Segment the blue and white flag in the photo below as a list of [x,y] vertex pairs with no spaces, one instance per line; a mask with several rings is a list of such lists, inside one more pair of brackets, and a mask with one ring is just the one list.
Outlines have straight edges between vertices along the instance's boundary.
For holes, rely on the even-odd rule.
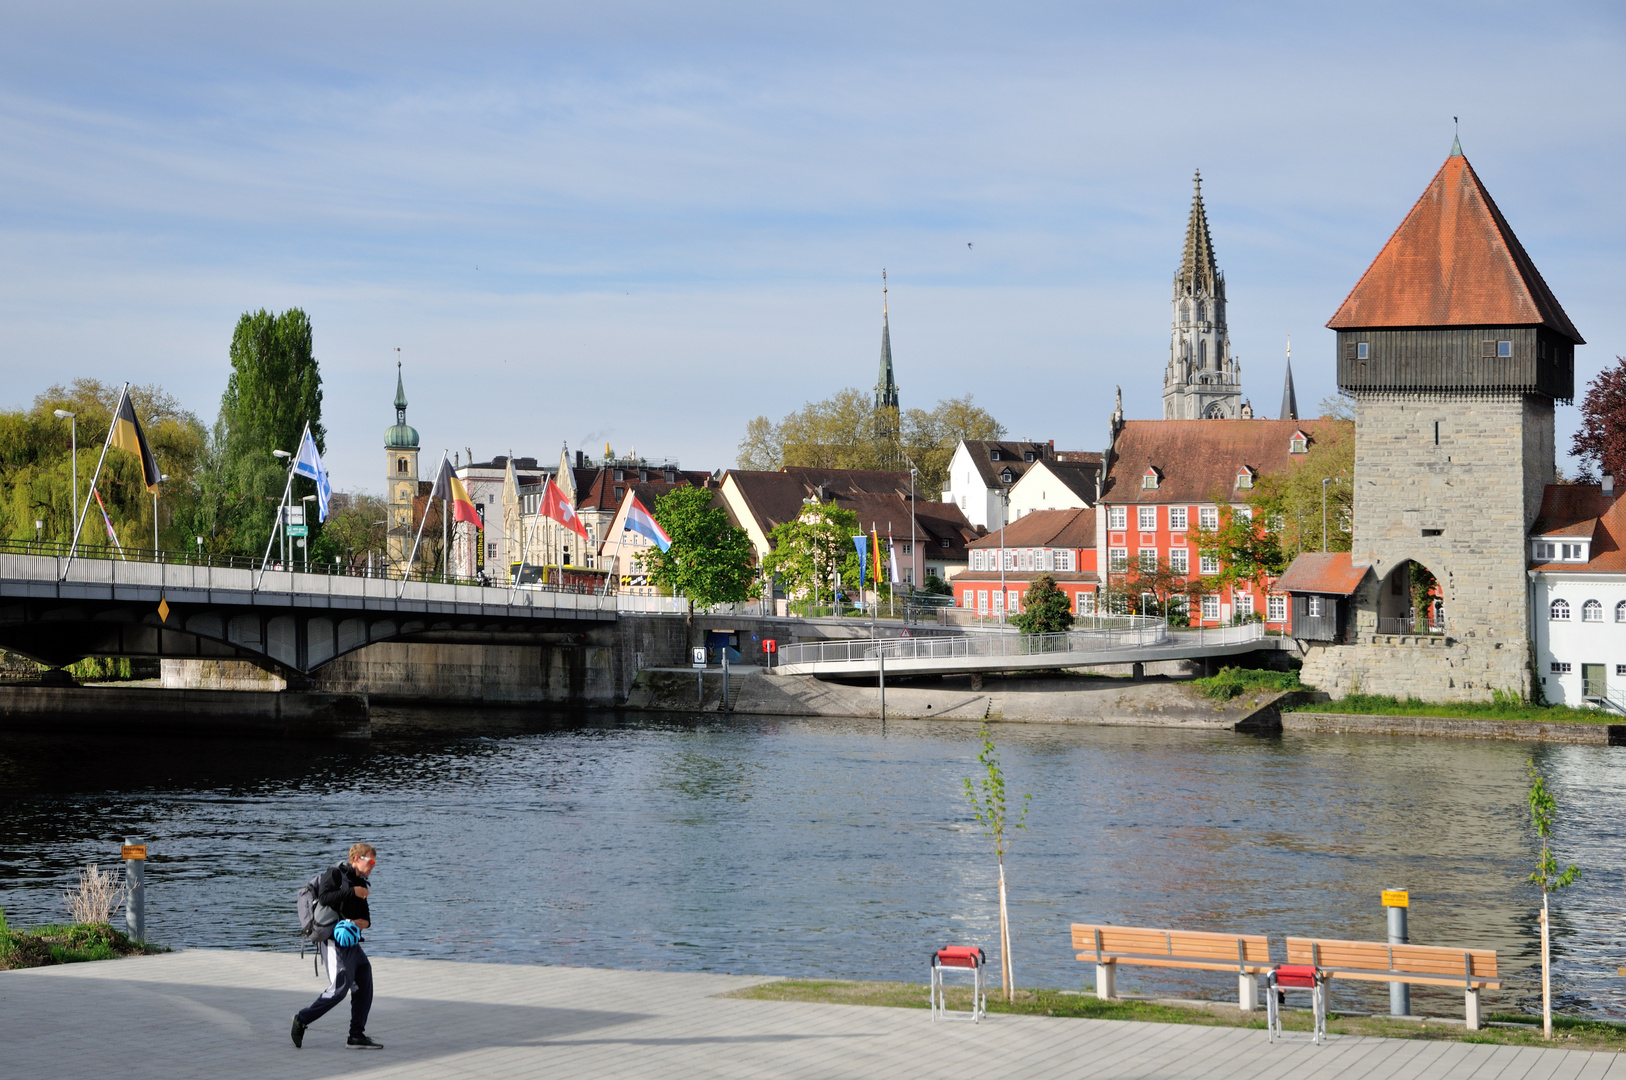
[[293,464],[293,473],[311,479],[316,483],[319,508],[319,521],[325,522],[328,512],[331,495],[331,487],[328,476],[313,438],[307,425],[300,447]]

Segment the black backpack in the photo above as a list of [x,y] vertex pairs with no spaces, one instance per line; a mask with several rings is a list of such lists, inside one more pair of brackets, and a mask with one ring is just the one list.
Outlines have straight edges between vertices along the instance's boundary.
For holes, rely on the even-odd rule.
[[302,938],[314,944],[331,939],[333,928],[340,919],[339,912],[318,902],[321,880],[328,871],[323,871],[311,878],[297,891],[297,908]]

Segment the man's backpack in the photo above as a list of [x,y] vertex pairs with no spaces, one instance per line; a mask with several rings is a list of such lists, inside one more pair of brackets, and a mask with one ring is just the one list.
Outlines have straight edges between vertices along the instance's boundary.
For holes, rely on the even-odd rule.
[[318,897],[322,879],[328,871],[323,871],[311,878],[297,891],[297,908],[302,938],[316,944],[331,937],[333,928],[341,918],[337,911],[320,903]]

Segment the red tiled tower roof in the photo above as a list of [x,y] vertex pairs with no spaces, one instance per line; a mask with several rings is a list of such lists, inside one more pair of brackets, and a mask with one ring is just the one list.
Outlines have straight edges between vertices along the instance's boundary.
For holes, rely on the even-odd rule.
[[1452,152],[1401,224],[1326,326],[1333,329],[1392,327],[1493,326],[1544,325],[1581,345],[1583,341],[1458,146]]

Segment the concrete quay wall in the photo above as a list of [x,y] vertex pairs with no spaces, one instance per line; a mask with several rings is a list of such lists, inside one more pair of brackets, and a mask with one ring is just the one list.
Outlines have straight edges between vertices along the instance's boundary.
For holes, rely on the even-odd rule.
[[231,735],[237,737],[298,738],[367,738],[370,733],[368,702],[364,697],[329,693],[279,692],[228,690],[172,690],[148,686],[110,686],[60,687],[25,684],[0,686],[0,731],[41,731],[59,735],[72,732],[119,734]]
[[1336,697],[1359,693],[1440,702],[1488,702],[1497,689],[1523,696],[1528,665],[1526,640],[1452,640],[1444,637],[1375,635],[1363,643],[1347,645],[1307,644],[1300,679]]

